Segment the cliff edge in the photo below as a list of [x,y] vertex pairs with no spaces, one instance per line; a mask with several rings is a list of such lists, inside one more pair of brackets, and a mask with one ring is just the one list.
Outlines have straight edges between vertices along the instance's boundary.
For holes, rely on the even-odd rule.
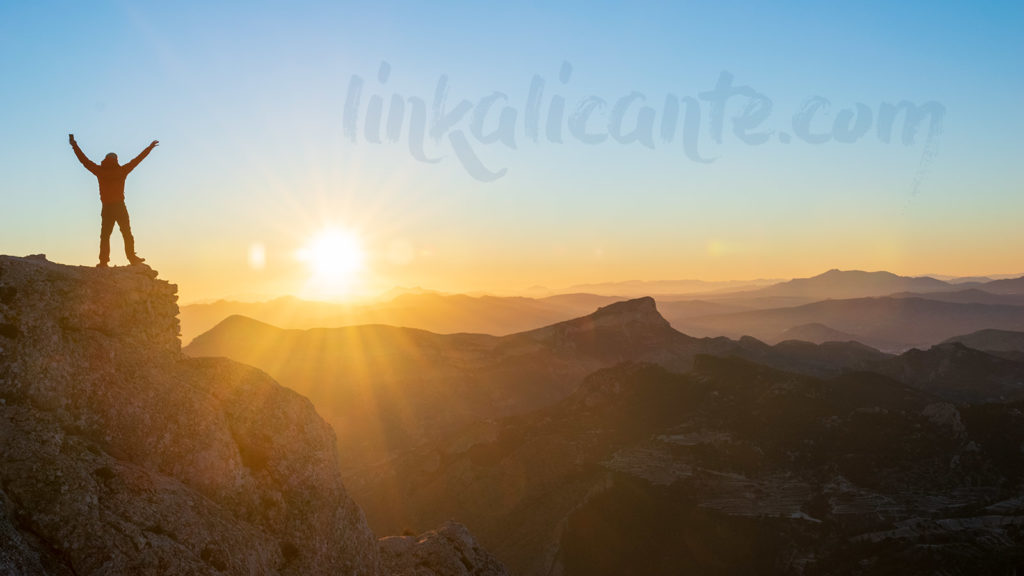
[[341,483],[333,432],[305,397],[281,386],[259,370],[224,359],[184,359],[179,349],[176,288],[145,266],[99,269],[55,264],[40,256],[0,256],[0,572],[13,575],[212,574],[376,575],[382,572],[377,540]]

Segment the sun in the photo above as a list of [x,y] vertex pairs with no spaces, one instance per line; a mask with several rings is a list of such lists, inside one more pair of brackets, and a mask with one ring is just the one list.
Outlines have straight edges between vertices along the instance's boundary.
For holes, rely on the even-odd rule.
[[337,227],[330,227],[322,230],[313,236],[297,254],[298,259],[306,263],[311,274],[306,292],[319,297],[337,297],[346,295],[355,285],[364,267],[365,255],[361,240],[353,231]]

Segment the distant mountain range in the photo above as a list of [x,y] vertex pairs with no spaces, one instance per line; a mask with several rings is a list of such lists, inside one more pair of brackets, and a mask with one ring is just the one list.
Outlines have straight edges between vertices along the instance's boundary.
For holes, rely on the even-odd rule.
[[1013,293],[1005,294],[990,292],[974,288],[949,292],[934,292],[930,293],[910,292],[900,292],[892,294],[892,298],[917,298],[943,302],[987,304],[1024,306],[1024,293]]
[[862,338],[853,334],[836,330],[817,322],[810,323],[794,326],[782,332],[778,338],[781,341],[787,341],[792,340],[809,342],[819,344],[827,342],[841,342],[856,341]]
[[[930,277],[913,277],[901,276],[887,272],[845,271],[834,269],[816,276],[791,280],[756,289],[706,295],[707,299],[717,301],[738,301],[786,299],[791,303],[805,303],[829,299],[847,299],[888,296],[900,293],[915,293],[923,295],[946,292],[958,292],[975,289],[994,294],[1024,294],[1024,275],[1020,278],[982,281],[974,279],[944,281]],[[692,295],[695,299],[704,295]]]
[[[796,561],[809,573],[839,574],[857,570],[907,572],[910,568],[971,560],[970,568],[997,571],[1018,560],[1007,546],[1024,526],[1024,457],[1018,449],[1024,439],[1024,362],[954,343],[892,355],[857,342],[811,343],[790,339],[771,346],[754,338],[692,337],[673,329],[651,297],[609,304],[585,316],[510,335],[450,334],[379,325],[289,331],[241,317],[230,317],[183,349],[190,356],[226,356],[255,366],[308,397],[336,430],[346,484],[376,531],[423,530],[451,517],[465,523],[482,542],[518,574],[621,574],[641,566],[643,574],[676,574],[681,568],[718,573],[790,573]],[[928,301],[917,298],[863,298],[820,302],[795,309],[840,308],[831,318],[862,318],[864,334],[903,334],[1008,317],[1017,307]],[[777,325],[827,337],[838,334],[828,324],[798,323],[792,309],[733,312],[720,318],[762,314]],[[949,547],[923,548],[938,539]]]
[[954,285],[929,277],[905,277],[886,272],[842,271],[834,269],[810,278],[795,279],[741,294],[745,296],[801,297],[815,300],[830,299],[846,299],[889,295],[895,292],[935,292],[950,289]]
[[[549,406],[570,394],[588,373],[626,361],[654,363],[679,372],[691,370],[694,357],[701,354],[740,358],[779,369],[823,378],[853,371],[876,371],[916,387],[933,385],[932,393],[962,402],[1015,398],[1015,359],[979,353],[1000,366],[992,372],[986,363],[963,364],[959,348],[947,346],[930,349],[926,354],[947,369],[958,367],[951,379],[906,368],[913,350],[898,357],[872,348],[824,325],[799,322],[824,316],[831,325],[850,323],[865,336],[861,341],[935,338],[960,328],[967,334],[980,324],[1024,324],[1024,308],[957,304],[890,298],[829,301],[788,309],[742,312],[701,319],[740,334],[774,331],[783,326],[797,325],[788,335],[821,336],[826,340],[816,344],[791,337],[772,346],[756,338],[694,337],[676,331],[660,313],[652,298],[643,298],[609,304],[586,316],[503,337],[480,334],[437,334],[417,329],[377,325],[302,330],[283,329],[241,316],[232,316],[182,349],[190,356],[224,356],[261,368],[282,383],[309,397],[339,432],[339,444],[347,462],[354,468],[427,439],[441,436],[477,420],[510,416]],[[957,390],[969,373],[978,376],[975,396]],[[826,341],[833,335],[846,341]]]
[[[903,277],[884,272],[838,271],[833,270],[815,277],[788,281],[754,289],[697,293],[671,293],[672,282],[632,282],[588,286],[594,290],[618,287],[624,290],[619,294],[570,293],[540,298],[450,295],[419,290],[398,295],[386,302],[358,306],[305,301],[289,297],[265,302],[251,303],[224,301],[183,306],[181,312],[182,340],[187,342],[229,316],[242,315],[284,328],[336,327],[369,324],[383,324],[416,328],[438,333],[473,333],[508,335],[584,315],[596,308],[637,295],[656,295],[661,312],[675,329],[697,336],[740,335],[734,328],[694,319],[733,313],[794,307],[830,299],[859,299],[871,297],[913,298],[949,303],[1024,306],[1024,280],[1016,279],[954,283],[928,278]],[[784,332],[805,324],[820,324],[839,333],[844,333],[877,347],[898,350],[915,345],[930,345],[964,330],[956,329],[939,338],[918,338],[898,333],[887,338],[844,328],[849,322],[834,325],[822,318],[805,318],[786,325],[773,327],[770,332],[755,324],[748,333],[774,342],[787,337]],[[638,286],[650,292],[634,294]],[[685,281],[685,286],[694,287],[700,283]]]
[[996,280],[984,283],[978,287],[985,291],[1000,294],[1024,294],[1024,275],[1022,277]]
[[1024,330],[1024,306],[949,302],[907,297],[900,298],[883,297],[840,300],[827,300],[799,306],[689,318],[681,328],[694,335],[723,335],[734,337],[749,335],[770,342],[775,342],[787,337],[787,331],[810,324],[820,324],[828,329],[844,333],[863,343],[889,351],[900,351],[913,347],[927,347],[954,336],[989,328],[1008,330]]
[[433,293],[410,293],[400,295],[387,302],[370,305],[351,305],[310,301],[289,297],[255,303],[226,301],[188,305],[181,308],[182,341],[187,343],[229,316],[241,315],[286,328],[336,327],[371,324],[413,327],[439,333],[477,333],[501,335],[517,332],[579,316],[622,298],[589,294],[566,294],[542,298],[448,295]]
[[658,281],[630,281],[580,284],[572,286],[569,291],[575,293],[589,293],[627,297],[677,295],[723,292],[757,288],[778,283],[779,279],[759,279],[748,281],[714,281],[692,280]]
[[925,351],[914,349],[894,358],[875,364],[871,370],[932,394],[954,402],[977,403],[1005,402],[1024,400],[1024,364],[988,353],[970,348],[959,342],[953,342],[936,346]]
[[375,325],[288,331],[241,316],[232,316],[193,340],[183,351],[190,356],[226,356],[263,369],[284,384],[311,398],[325,418],[336,427],[345,461],[353,466],[414,445],[424,438],[438,436],[476,420],[521,413],[557,402],[570,393],[582,378],[593,371],[623,361],[653,361],[678,370],[689,370],[694,354],[737,349],[737,344],[726,339],[695,339],[675,331],[658,313],[651,297],[608,305],[588,316],[502,337],[479,334],[438,334],[416,329]]
[[1007,352],[1011,351],[1024,353],[1024,332],[989,329],[985,329],[969,334],[958,336],[948,339],[944,343],[958,342],[970,348],[985,351]]

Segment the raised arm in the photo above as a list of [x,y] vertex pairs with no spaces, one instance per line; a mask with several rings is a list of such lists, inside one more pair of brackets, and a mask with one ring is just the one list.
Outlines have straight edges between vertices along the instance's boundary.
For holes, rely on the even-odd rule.
[[73,134],[69,134],[69,141],[78,159],[90,172],[94,172],[98,167],[98,165],[91,161],[83,152],[78,145]]
[[141,161],[147,157],[147,155],[160,143],[155,139],[151,144],[144,149],[141,153],[128,163],[125,166],[128,172],[134,169]]

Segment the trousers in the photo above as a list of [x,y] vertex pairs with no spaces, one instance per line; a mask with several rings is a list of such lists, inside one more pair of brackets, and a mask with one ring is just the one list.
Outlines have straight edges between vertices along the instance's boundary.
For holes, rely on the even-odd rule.
[[110,244],[110,237],[116,222],[123,237],[126,257],[130,260],[135,257],[134,238],[131,231],[129,216],[125,203],[115,203],[103,204],[101,215],[101,228],[99,261],[106,264],[109,260]]

